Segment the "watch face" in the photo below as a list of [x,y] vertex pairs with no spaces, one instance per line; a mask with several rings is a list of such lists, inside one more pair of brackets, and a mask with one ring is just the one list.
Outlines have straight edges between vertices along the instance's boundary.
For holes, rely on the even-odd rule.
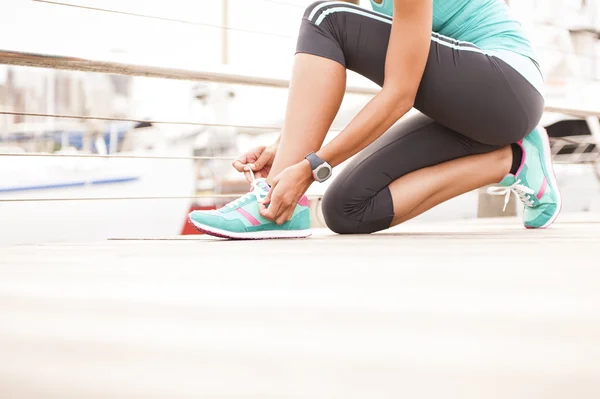
[[328,178],[330,174],[330,169],[325,167],[324,167],[317,169],[316,173],[319,180],[324,180]]

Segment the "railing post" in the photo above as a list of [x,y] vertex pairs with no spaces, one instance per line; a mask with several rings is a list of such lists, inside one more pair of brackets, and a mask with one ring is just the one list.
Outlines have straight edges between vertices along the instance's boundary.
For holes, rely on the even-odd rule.
[[322,198],[314,198],[310,200],[311,225],[311,228],[328,228],[324,220],[322,209]]
[[229,22],[229,0],[222,0],[222,22],[221,37],[222,41],[221,46],[221,64],[229,64],[229,34],[228,30]]

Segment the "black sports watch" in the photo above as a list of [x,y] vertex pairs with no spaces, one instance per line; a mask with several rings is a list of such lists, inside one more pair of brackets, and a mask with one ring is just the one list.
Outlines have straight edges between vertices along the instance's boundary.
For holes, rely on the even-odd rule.
[[332,167],[325,161],[318,156],[313,152],[310,153],[304,158],[309,161],[311,167],[314,180],[315,180],[321,183],[325,181],[331,177],[332,173]]

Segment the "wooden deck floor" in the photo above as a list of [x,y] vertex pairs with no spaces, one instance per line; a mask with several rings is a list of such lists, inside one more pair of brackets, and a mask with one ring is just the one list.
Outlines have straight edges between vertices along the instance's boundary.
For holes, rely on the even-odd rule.
[[563,216],[553,228],[543,231],[526,231],[513,219],[437,224],[408,224],[392,232],[365,237],[342,237],[320,232],[305,240],[234,242],[198,237],[157,240],[114,240],[85,244],[30,245],[0,248],[0,398],[78,398],[319,398],[596,399],[600,397],[600,214]]

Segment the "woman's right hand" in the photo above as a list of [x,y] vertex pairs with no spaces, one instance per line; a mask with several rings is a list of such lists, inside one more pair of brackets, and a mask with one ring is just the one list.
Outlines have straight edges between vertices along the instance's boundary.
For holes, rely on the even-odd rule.
[[246,179],[250,184],[252,181],[252,177],[248,169],[249,167],[254,173],[255,178],[266,178],[271,170],[271,167],[277,151],[277,145],[273,145],[269,146],[259,146],[247,152],[236,159],[232,164],[235,169],[245,174]]

